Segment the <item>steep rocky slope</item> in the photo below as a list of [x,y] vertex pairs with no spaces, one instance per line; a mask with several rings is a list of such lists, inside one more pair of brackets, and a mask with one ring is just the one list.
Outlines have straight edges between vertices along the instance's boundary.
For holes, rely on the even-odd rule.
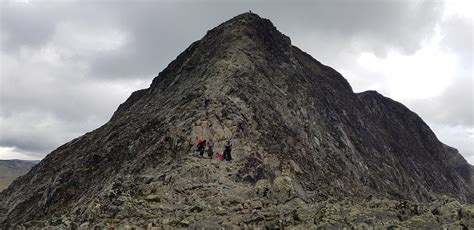
[[459,153],[457,149],[451,147],[446,145],[443,145],[447,154],[447,160],[448,162],[466,182],[472,186],[473,186],[474,180],[474,166],[469,164]]
[[9,184],[16,178],[27,173],[34,165],[36,163],[32,162],[19,160],[0,160],[0,191],[8,187]]
[[[130,224],[184,227],[202,224],[216,224],[241,227],[266,224],[304,224],[310,228],[322,223],[349,225],[353,223],[385,226],[390,223],[409,220],[424,214],[433,216],[416,223],[437,225],[468,222],[471,209],[463,209],[460,203],[472,202],[471,171],[458,168],[461,156],[441,143],[430,129],[418,116],[402,105],[375,92],[354,93],[346,80],[337,72],[292,45],[289,38],[278,31],[270,21],[246,12],[209,31],[202,39],[193,43],[153,80],[149,88],[134,92],[118,109],[107,124],[56,149],[28,173],[0,194],[0,224],[7,227],[19,224],[30,226],[52,225],[67,226],[102,224]],[[232,138],[234,146],[234,162],[223,162],[189,157],[197,136],[214,139],[220,147],[226,139]],[[437,202],[443,194],[450,197],[434,208],[413,211],[417,202]],[[350,217],[350,207],[363,209],[369,201],[377,203],[370,212]],[[449,221],[435,217],[442,205],[448,205],[454,216]]]

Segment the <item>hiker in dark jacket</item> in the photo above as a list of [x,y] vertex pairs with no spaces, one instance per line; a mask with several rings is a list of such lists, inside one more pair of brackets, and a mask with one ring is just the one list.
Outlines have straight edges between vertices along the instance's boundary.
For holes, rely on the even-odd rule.
[[212,159],[214,152],[214,143],[212,139],[211,138],[208,142],[207,140],[207,146],[208,156],[211,160]]
[[201,157],[203,157],[205,149],[206,144],[206,140],[204,138],[203,140],[199,140],[197,145],[197,149]]
[[227,161],[231,161],[232,159],[231,154],[232,148],[232,144],[230,140],[228,140],[225,145],[224,147],[224,151],[223,158]]

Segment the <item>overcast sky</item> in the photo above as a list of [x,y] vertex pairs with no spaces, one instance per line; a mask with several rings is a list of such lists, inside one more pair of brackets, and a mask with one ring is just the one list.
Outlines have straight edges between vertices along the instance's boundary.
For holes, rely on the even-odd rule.
[[458,149],[470,163],[474,164],[473,26],[474,9],[472,0],[386,0],[335,0],[301,1],[150,1],[47,1],[23,0],[19,1],[1,1],[0,6],[0,159],[40,159],[62,144],[104,124],[116,109],[133,91],[147,87],[160,71],[192,42],[201,38],[209,29],[234,16],[250,9],[273,22],[277,28],[292,39],[292,43],[322,62],[341,72],[356,92],[375,90],[404,104],[417,113],[429,124],[441,141]]

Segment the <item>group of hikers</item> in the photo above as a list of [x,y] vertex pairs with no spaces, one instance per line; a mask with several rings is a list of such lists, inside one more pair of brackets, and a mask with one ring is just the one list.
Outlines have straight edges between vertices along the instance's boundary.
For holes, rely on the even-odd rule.
[[231,140],[227,140],[224,145],[222,151],[223,149],[223,151],[219,153],[218,151],[214,156],[214,147],[215,143],[212,139],[206,140],[198,137],[195,153],[199,153],[200,157],[204,157],[204,154],[207,149],[207,154],[208,158],[212,159],[213,156],[218,159],[222,160],[231,161],[232,159],[231,153],[232,149],[232,145]]

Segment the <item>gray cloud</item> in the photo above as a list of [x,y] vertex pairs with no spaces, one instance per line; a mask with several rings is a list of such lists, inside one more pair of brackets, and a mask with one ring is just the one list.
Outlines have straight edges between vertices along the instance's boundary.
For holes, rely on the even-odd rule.
[[474,58],[474,30],[473,32],[474,25],[474,21],[459,17],[452,17],[441,23],[441,26],[444,30],[443,36],[444,36],[442,43],[445,49],[447,49],[455,53],[459,57],[459,61],[462,63],[464,74],[472,79]]
[[468,76],[464,76],[451,84],[443,93],[436,97],[428,99],[407,101],[408,106],[415,109],[423,118],[427,119],[432,123],[449,125],[450,126],[462,126],[474,129],[474,106],[474,92],[472,91],[474,83],[472,78]]
[[[323,39],[335,37],[344,42],[339,43],[341,49],[347,49],[350,42],[356,42],[362,48],[373,50],[377,53],[383,55],[388,48],[394,47],[408,53],[414,52],[419,46],[419,41],[433,32],[433,26],[440,14],[441,2],[431,1],[424,1],[417,4],[412,4],[408,1],[322,1],[322,4],[313,4],[309,2],[301,5],[296,4],[288,7],[282,8],[281,15],[287,15],[282,17],[282,25],[285,25],[290,31],[294,31],[301,34],[314,34],[319,36]],[[322,42],[320,46],[324,46],[328,42]]]
[[435,1],[427,1],[415,5],[400,1],[364,1],[358,2],[345,0],[333,1],[323,1],[318,3],[303,1],[298,4],[288,4],[287,2],[247,1],[247,4],[223,2],[192,3],[188,2],[151,4],[126,4],[126,7],[113,7],[117,14],[123,15],[119,23],[132,37],[129,44],[117,54],[101,56],[94,62],[93,68],[98,71],[97,75],[112,77],[126,77],[132,75],[143,76],[162,68],[186,46],[203,36],[205,31],[212,28],[232,16],[251,9],[265,17],[272,19],[278,28],[292,37],[298,45],[298,37],[303,37],[307,34],[317,35],[317,40],[312,39],[322,47],[326,47],[328,42],[332,43],[333,49],[324,53],[331,57],[334,53],[347,48],[349,44],[343,44],[349,42],[356,42],[362,48],[374,50],[379,54],[384,55],[387,48],[394,47],[408,53],[415,51],[420,46],[419,41],[425,37],[432,35],[434,25],[440,16],[440,3]]
[[248,1],[112,1],[71,1],[62,3],[42,2],[18,3],[12,2],[0,3],[0,72],[0,147],[13,147],[22,152],[40,157],[66,141],[93,129],[107,121],[115,109],[133,91],[147,86],[152,78],[192,42],[201,38],[205,32],[231,17],[251,9],[262,16],[271,19],[280,30],[292,38],[293,43],[309,53],[317,59],[343,72],[357,91],[375,88],[384,92],[389,83],[376,73],[366,71],[356,64],[360,52],[371,52],[382,58],[391,50],[397,50],[405,55],[411,55],[423,46],[421,42],[436,35],[435,27],[440,26],[446,34],[442,42],[444,49],[452,51],[466,67],[448,90],[434,99],[407,102],[411,108],[418,112],[431,123],[472,127],[472,79],[470,84],[464,80],[472,74],[472,21],[460,18],[442,19],[443,1],[375,0],[353,1],[349,0],[321,1]]
[[0,9],[1,10],[0,19],[0,24],[2,28],[2,44],[1,48],[9,51],[19,49],[23,46],[38,47],[48,41],[54,32],[55,20],[59,19],[55,13],[45,11],[41,11],[36,8],[27,6],[21,7],[14,7],[2,6]]

